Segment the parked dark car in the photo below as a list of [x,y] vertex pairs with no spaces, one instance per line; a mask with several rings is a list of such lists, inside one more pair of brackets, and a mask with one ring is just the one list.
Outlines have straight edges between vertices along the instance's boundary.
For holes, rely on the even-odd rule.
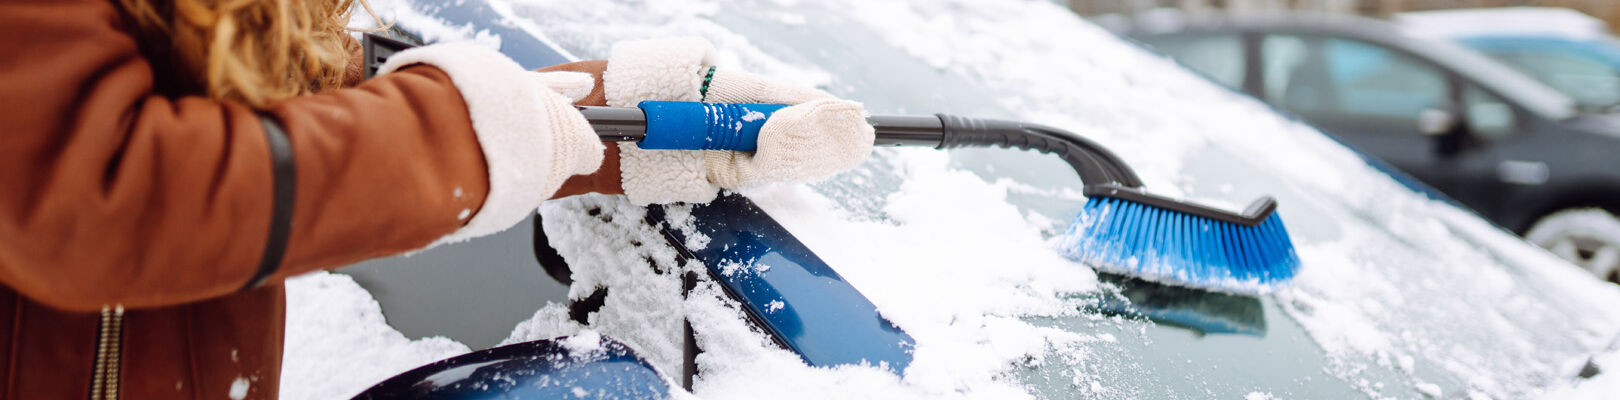
[[1590,112],[1614,112],[1620,104],[1620,39],[1616,39],[1602,20],[1565,8],[1507,7],[1493,8],[1424,11],[1398,14],[1391,19],[1412,34],[1455,42],[1490,57],[1575,99],[1583,110]]
[[1537,241],[1604,278],[1620,283],[1620,238],[1611,227],[1620,226],[1609,214],[1620,209],[1620,116],[1578,113],[1574,100],[1488,58],[1451,43],[1411,35],[1392,23],[1364,18],[1317,15],[1266,15],[1185,22],[1172,29],[1131,31],[1133,37],[1217,81],[1299,116],[1353,147],[1381,159],[1427,183],[1498,224],[1522,235],[1534,231],[1554,239]]

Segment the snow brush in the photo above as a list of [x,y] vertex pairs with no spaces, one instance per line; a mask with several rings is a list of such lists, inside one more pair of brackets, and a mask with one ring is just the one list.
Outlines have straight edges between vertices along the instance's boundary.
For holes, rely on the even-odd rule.
[[[991,146],[1048,152],[1062,158],[1081,176],[1087,201],[1076,220],[1058,240],[1058,251],[1065,257],[1106,271],[1172,285],[1247,295],[1261,295],[1289,282],[1299,268],[1299,260],[1280,218],[1274,216],[1277,203],[1270,195],[1256,200],[1240,214],[1147,193],[1133,170],[1107,149],[1074,133],[1044,125],[939,114],[930,116],[876,115],[867,118],[876,131],[875,146],[929,146],[939,149]],[[758,131],[771,114],[785,105],[646,101],[633,108],[579,107],[603,141],[636,142],[643,149],[756,151]]]

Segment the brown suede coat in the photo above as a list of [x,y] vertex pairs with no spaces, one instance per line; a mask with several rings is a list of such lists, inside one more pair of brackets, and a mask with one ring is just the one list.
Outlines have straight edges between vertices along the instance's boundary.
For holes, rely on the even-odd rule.
[[[126,399],[228,399],[233,385],[247,384],[246,399],[274,399],[278,392],[285,309],[283,278],[416,249],[463,226],[458,212],[480,207],[488,189],[484,162],[463,101],[447,75],[431,66],[410,67],[351,88],[286,100],[265,111],[280,119],[294,148],[297,187],[291,230],[284,260],[266,285],[244,291],[265,250],[271,216],[272,162],[258,115],[246,106],[195,96],[160,95],[153,62],[147,61],[116,6],[107,0],[0,0],[0,399],[77,399],[115,396]],[[573,178],[558,195],[618,191],[617,154],[609,154],[604,168],[595,175]],[[558,67],[599,73],[606,63],[585,61]],[[125,311],[109,333],[106,322],[119,308]],[[93,383],[98,357],[104,381]],[[600,81],[590,103],[602,104]]]

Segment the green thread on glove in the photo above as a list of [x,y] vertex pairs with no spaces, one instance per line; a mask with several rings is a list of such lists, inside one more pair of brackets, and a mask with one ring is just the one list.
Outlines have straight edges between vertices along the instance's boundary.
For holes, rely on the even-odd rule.
[[716,66],[710,66],[707,71],[701,85],[700,90],[700,102],[702,99],[706,99],[706,95],[716,70]]

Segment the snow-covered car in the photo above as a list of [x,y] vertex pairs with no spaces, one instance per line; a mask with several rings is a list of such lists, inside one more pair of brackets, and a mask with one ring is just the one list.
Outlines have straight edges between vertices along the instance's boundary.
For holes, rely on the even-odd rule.
[[1613,111],[1620,103],[1620,42],[1609,31],[1606,22],[1571,9],[1528,7],[1494,8],[1408,12],[1395,15],[1392,20],[1414,35],[1454,41],[1484,54],[1520,71],[1577,100],[1583,110],[1600,113]]
[[[1257,298],[1157,285],[1106,274],[1060,256],[1053,246],[1086,200],[1070,167],[1049,154],[1000,149],[883,148],[859,168],[817,184],[762,187],[735,195],[765,211],[752,217],[786,229],[697,244],[666,233],[684,226],[731,223],[696,219],[728,204],[643,208],[613,196],[587,195],[548,202],[539,212],[546,244],[566,263],[570,285],[557,301],[529,303],[545,286],[510,287],[549,279],[527,254],[531,232],[522,230],[347,269],[377,297],[394,326],[413,325],[408,337],[384,325],[376,302],[343,274],[316,274],[289,281],[289,330],[282,393],[289,398],[343,398],[406,369],[471,350],[451,338],[483,347],[555,338],[612,338],[630,348],[673,386],[701,398],[1520,398],[1600,392],[1619,364],[1610,359],[1620,327],[1620,291],[1456,206],[1413,192],[1322,133],[1095,27],[1053,3],[1036,1],[601,2],[498,0],[447,5],[373,1],[373,5],[428,40],[479,39],[525,61],[543,46],[551,57],[603,59],[618,40],[677,35],[703,36],[719,48],[717,63],[816,86],[865,104],[874,115],[947,113],[1037,122],[1079,133],[1117,152],[1153,191],[1232,208],[1261,195],[1274,195],[1303,265],[1292,285]],[[786,348],[739,301],[697,270],[766,275],[791,269],[768,260],[722,265],[692,263],[682,248],[728,249],[788,238],[802,243],[910,340],[906,364],[810,366],[805,355]],[[770,306],[815,321],[838,319],[792,303]],[[510,333],[498,340],[457,332],[470,324]],[[532,303],[516,324],[490,309]],[[410,298],[428,298],[436,311],[411,317]],[[480,376],[477,363],[436,377]],[[429,266],[455,277],[430,280],[417,273]],[[574,394],[590,395],[602,388],[581,386]]]

